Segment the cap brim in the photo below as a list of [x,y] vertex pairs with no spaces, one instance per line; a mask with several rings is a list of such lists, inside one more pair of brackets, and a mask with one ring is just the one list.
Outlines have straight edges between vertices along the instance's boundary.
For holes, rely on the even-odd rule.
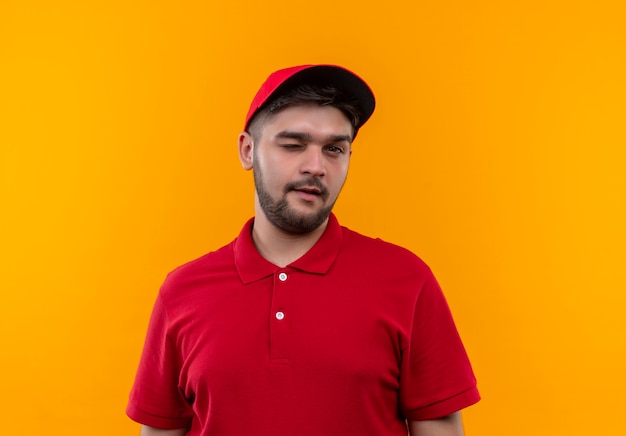
[[354,98],[354,102],[359,113],[359,119],[355,129],[357,130],[370,118],[375,108],[375,98],[373,93],[365,81],[353,73],[341,67],[332,65],[312,65],[303,67],[285,79],[273,90],[266,97],[250,115],[246,124],[246,128],[256,113],[260,110],[274,97],[288,90],[303,84],[330,85],[335,87],[347,95]]

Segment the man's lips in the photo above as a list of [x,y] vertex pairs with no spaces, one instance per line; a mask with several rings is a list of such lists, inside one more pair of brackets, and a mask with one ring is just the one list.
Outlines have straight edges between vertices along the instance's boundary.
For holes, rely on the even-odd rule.
[[310,194],[319,195],[321,194],[321,190],[317,188],[313,187],[300,187],[293,190]]
[[301,199],[307,202],[313,202],[321,198],[321,196],[320,191],[316,189],[298,188],[297,189],[293,189],[293,192]]
[[308,179],[297,182],[290,183],[286,187],[286,192],[293,191],[297,193],[301,197],[307,200],[312,201],[317,198],[325,199],[329,196],[328,190],[319,180],[315,179]]

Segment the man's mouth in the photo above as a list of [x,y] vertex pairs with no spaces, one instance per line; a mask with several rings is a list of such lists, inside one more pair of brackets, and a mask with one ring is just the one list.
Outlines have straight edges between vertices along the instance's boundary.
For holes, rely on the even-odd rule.
[[328,191],[326,187],[318,180],[312,179],[302,180],[298,182],[294,182],[287,185],[286,192],[293,191],[300,194],[306,199],[312,200],[316,198],[320,198],[324,200],[328,197]]
[[292,191],[301,199],[307,202],[315,202],[319,199],[322,198],[320,190],[315,188],[310,188],[305,187],[301,188],[296,188]]
[[298,188],[294,189],[294,190],[306,193],[308,194],[319,195],[321,194],[321,192],[318,188],[302,187],[300,188]]

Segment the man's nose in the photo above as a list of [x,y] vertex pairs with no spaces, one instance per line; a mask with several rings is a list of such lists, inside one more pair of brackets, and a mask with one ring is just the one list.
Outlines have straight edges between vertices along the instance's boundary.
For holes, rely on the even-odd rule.
[[309,146],[306,151],[303,155],[303,159],[301,168],[301,172],[316,177],[321,177],[325,175],[325,162],[324,155],[323,151],[321,147],[317,147]]

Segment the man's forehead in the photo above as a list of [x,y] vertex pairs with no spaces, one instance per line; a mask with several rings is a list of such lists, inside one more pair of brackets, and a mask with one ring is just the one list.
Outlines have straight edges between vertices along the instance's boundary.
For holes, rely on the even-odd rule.
[[351,142],[352,138],[350,134],[337,134],[331,133],[326,135],[320,134],[313,134],[309,132],[282,130],[272,136],[277,139],[290,139],[306,143],[319,141],[320,142],[328,143]]
[[270,128],[274,135],[279,131],[301,132],[305,133],[309,131],[328,131],[328,134],[343,135],[348,135],[352,137],[353,131],[353,127],[348,117],[339,109],[333,106],[324,105],[310,104],[293,105],[283,108],[279,111],[268,114],[262,121],[261,129]]

